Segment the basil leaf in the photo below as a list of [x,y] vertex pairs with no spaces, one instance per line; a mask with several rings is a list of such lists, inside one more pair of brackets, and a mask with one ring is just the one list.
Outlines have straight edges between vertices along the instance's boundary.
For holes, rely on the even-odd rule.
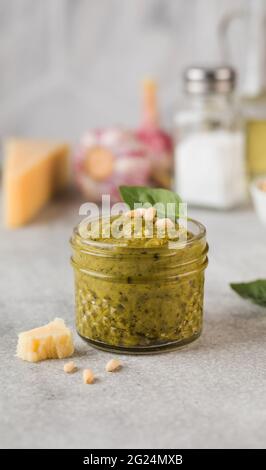
[[165,211],[157,211],[159,217],[165,217],[168,203],[175,203],[175,211],[174,216],[177,217],[179,216],[179,205],[182,201],[180,197],[175,193],[169,190],[161,188],[154,188],[138,186],[120,186],[119,189],[123,201],[129,205],[130,209],[134,209],[134,204],[139,203],[143,204],[148,203],[152,205],[159,203],[163,204]]
[[246,283],[231,283],[230,285],[232,289],[236,292],[242,297],[251,300],[252,302],[262,306],[266,307],[266,279],[262,280],[263,279],[259,279],[254,281]]

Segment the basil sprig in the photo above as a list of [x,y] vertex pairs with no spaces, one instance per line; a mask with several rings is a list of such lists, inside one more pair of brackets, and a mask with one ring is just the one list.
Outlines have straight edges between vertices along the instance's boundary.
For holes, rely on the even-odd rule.
[[120,186],[119,189],[122,198],[125,203],[127,203],[130,209],[134,209],[134,204],[140,203],[143,204],[148,203],[153,206],[159,202],[164,210],[157,209],[157,213],[158,217],[165,217],[167,213],[167,203],[175,203],[175,213],[171,214],[175,217],[179,217],[179,205],[182,201],[180,197],[176,193],[166,189],[160,188],[153,188],[141,186]]
[[230,285],[232,289],[236,292],[243,298],[251,300],[252,302],[261,306],[266,307],[266,279],[260,279],[246,283],[231,283]]

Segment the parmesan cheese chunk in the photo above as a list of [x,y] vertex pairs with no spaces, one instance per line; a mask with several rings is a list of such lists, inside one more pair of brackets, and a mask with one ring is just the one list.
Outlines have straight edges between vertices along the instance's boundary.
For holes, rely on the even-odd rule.
[[16,228],[32,220],[40,210],[56,193],[65,188],[69,181],[69,147],[64,144],[46,141],[15,139],[11,139],[6,142],[4,147],[5,155],[3,170],[4,208],[4,223],[9,228]]
[[55,320],[41,327],[20,333],[18,336],[17,353],[17,357],[30,362],[36,362],[47,359],[68,357],[72,355],[74,351],[74,347],[71,330],[65,326],[64,320],[57,318]]

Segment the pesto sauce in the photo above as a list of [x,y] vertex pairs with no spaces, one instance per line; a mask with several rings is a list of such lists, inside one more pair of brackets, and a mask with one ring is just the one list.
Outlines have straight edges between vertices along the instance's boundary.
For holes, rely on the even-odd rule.
[[[73,255],[72,261],[75,273],[76,311],[76,325],[78,333],[83,337],[94,342],[100,347],[123,348],[129,352],[133,349],[143,351],[150,348],[160,349],[164,345],[181,345],[194,339],[200,335],[202,324],[204,280],[204,270],[207,264],[207,248],[205,237],[197,238],[189,231],[187,243],[180,249],[168,249],[169,238],[167,234],[162,238],[154,237],[150,238],[142,225],[139,238],[122,237],[118,239],[104,237],[105,222],[102,218],[100,236],[92,232],[88,240],[84,240],[76,230],[72,239]],[[130,219],[129,224],[134,227],[135,221]]]

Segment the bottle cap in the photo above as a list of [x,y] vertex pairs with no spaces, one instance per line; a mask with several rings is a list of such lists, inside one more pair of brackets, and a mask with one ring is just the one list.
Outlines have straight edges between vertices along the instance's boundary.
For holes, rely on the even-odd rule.
[[188,93],[197,94],[219,93],[224,94],[230,93],[234,90],[236,79],[236,74],[235,69],[230,66],[224,66],[212,67],[198,66],[194,66],[188,67],[185,71],[184,75],[185,89]]

